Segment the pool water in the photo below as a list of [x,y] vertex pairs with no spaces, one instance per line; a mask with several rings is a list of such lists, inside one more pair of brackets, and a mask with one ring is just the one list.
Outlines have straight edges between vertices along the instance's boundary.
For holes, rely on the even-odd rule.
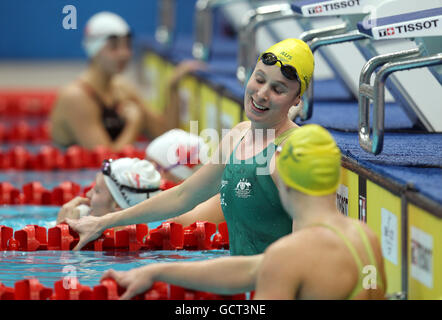
[[[128,270],[148,264],[181,261],[189,261],[206,260],[230,255],[228,250],[189,251],[178,250],[176,251],[141,251],[133,252],[111,251],[98,252],[92,251],[35,251],[31,252],[15,251],[0,251],[0,282],[9,287],[13,287],[16,281],[31,278],[37,278],[42,285],[54,289],[54,283],[67,277],[76,277],[81,284],[93,287],[99,284],[103,272],[111,268],[120,271]],[[15,188],[22,189],[24,184],[35,181],[40,182],[44,188],[51,190],[62,182],[69,181],[79,184],[83,188],[90,185],[95,179],[97,169],[83,169],[79,170],[58,170],[48,171],[0,170],[0,182],[10,182]],[[60,206],[12,205],[0,205],[0,224],[13,228],[14,232],[21,229],[30,224],[43,227],[47,230],[55,226],[56,219]],[[38,152],[40,145],[25,145],[30,152]],[[160,225],[162,221],[148,224],[149,229],[153,229]],[[135,148],[144,149],[146,144],[138,144]],[[6,145],[4,151],[12,146]]]
[[[230,255],[229,250],[185,251],[187,250],[167,251],[161,251],[141,251],[133,252],[111,251],[35,251],[31,252],[13,251],[0,251],[0,282],[9,287],[13,287],[15,282],[29,278],[37,278],[45,287],[54,288],[54,283],[66,277],[76,277],[84,285],[92,287],[98,285],[102,276],[103,272],[111,268],[120,271],[125,271],[148,264],[181,261],[191,261],[206,260]],[[55,225],[56,216],[61,207],[53,206],[0,206],[0,224],[13,228],[14,232],[21,229],[29,224],[35,224],[49,229]],[[148,223],[149,229],[157,228],[162,222]]]
[[60,207],[56,206],[36,206],[24,205],[14,206],[4,205],[0,207],[0,225],[4,225],[12,228],[16,231],[21,229],[29,224],[33,224],[38,225],[47,229],[54,227],[56,224],[56,220]]
[[195,251],[181,251],[154,251],[120,252],[102,251],[104,252],[84,251],[38,251],[30,252],[8,251],[0,252],[0,282],[9,287],[13,287],[15,282],[23,279],[32,278],[38,278],[41,283],[50,288],[54,288],[54,283],[66,277],[77,277],[81,284],[92,287],[98,285],[102,276],[103,272],[111,268],[120,271],[125,271],[148,264],[181,261],[194,261],[211,259],[229,255],[229,251],[225,250]]

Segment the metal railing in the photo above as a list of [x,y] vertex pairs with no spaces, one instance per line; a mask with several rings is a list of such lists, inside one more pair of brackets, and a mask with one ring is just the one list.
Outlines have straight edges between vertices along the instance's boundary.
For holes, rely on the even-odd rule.
[[158,2],[158,9],[159,23],[156,29],[155,36],[156,41],[164,45],[169,45],[173,42],[174,36],[175,22],[176,0],[162,0]]
[[[442,53],[424,57],[415,57],[420,55],[419,49],[413,49],[391,55],[400,60],[386,63],[383,65],[376,75],[373,87],[369,83],[370,77],[376,67],[380,65],[384,61],[389,61],[387,55],[375,57],[367,62],[362,71],[360,80],[359,99],[359,142],[361,147],[366,151],[374,154],[378,154],[382,151],[384,134],[385,110],[385,83],[389,75],[395,72],[400,71],[433,66],[442,64]],[[370,125],[369,120],[370,112],[369,107],[371,99],[373,102],[373,123],[372,138],[370,138]]]
[[[353,31],[342,34],[322,37],[317,37],[312,40],[309,44],[311,50],[313,54],[321,47],[323,46],[341,43],[350,42],[366,39],[367,37],[366,35],[361,33],[358,31]],[[313,113],[314,96],[314,90],[313,81],[314,77],[312,76],[310,83],[303,98],[303,109],[301,115],[301,120],[307,120],[311,118]],[[334,31],[339,32],[339,26],[338,25]]]

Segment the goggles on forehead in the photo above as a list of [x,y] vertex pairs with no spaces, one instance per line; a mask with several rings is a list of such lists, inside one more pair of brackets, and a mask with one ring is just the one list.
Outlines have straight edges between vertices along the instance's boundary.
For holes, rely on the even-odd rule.
[[280,63],[281,67],[281,71],[282,73],[287,79],[292,80],[297,80],[301,85],[301,82],[298,74],[296,70],[293,66],[281,63],[283,62],[277,58],[276,55],[270,52],[265,52],[267,53],[263,53],[259,59],[260,60],[266,65],[274,65],[278,62]]
[[119,39],[125,39],[122,41],[125,41],[125,45],[128,47],[131,47],[132,45],[132,34],[130,33],[127,34],[122,36],[112,35],[108,36],[107,39],[112,49],[113,48],[117,48],[119,43]]
[[129,41],[133,39],[133,33],[131,32],[126,33],[128,34],[120,35],[112,34],[107,37],[107,39],[112,40],[118,40],[116,39],[122,38],[124,37],[128,39]]
[[126,190],[132,193],[142,194],[143,193],[148,193],[146,194],[160,190],[160,188],[137,188],[124,185],[120,184],[113,176],[111,171],[111,167],[112,159],[105,159],[102,164],[101,171],[104,175],[108,176],[117,186],[120,190],[121,191]]

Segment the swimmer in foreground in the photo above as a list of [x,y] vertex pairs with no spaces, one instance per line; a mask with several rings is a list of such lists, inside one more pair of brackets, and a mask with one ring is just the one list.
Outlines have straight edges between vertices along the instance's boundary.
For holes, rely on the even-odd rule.
[[326,299],[330,300],[347,299],[384,299],[386,283],[381,247],[375,234],[363,223],[340,214],[336,207],[336,192],[340,179],[340,152],[330,133],[318,125],[305,125],[290,135],[276,160],[278,175],[279,194],[285,209],[296,222],[293,233],[282,238],[269,246],[263,254],[252,256],[229,257],[196,262],[150,264],[139,268],[124,272],[109,270],[104,273],[103,278],[113,278],[126,290],[120,299],[128,299],[149,289],[156,280],[196,290],[201,290],[221,294],[233,294],[255,290],[254,299],[304,299],[313,300]]
[[262,253],[271,243],[292,232],[293,221],[287,214],[281,203],[276,185],[275,154],[276,148],[283,143],[290,133],[299,127],[287,117],[290,108],[299,104],[302,95],[308,86],[314,69],[314,58],[309,46],[299,39],[286,39],[274,45],[260,55],[253,73],[246,87],[244,99],[244,109],[249,121],[239,123],[223,137],[213,155],[200,169],[178,186],[167,190],[133,207],[99,217],[85,217],[76,221],[67,220],[68,224],[80,235],[80,240],[74,250],[79,250],[89,242],[99,237],[105,229],[118,226],[157,221],[173,218],[191,210],[204,201],[220,193],[220,202],[229,231],[230,251],[232,255],[254,255]]
[[168,92],[169,101],[163,115],[158,115],[152,111],[151,107],[146,104],[134,85],[127,80],[122,74],[126,68],[132,56],[131,42],[132,38],[130,27],[120,16],[110,12],[100,12],[91,17],[86,24],[83,42],[89,61],[87,69],[73,82],[60,90],[58,98],[52,111],[50,119],[52,140],[60,146],[67,147],[75,144],[90,149],[100,145],[108,147],[115,151],[119,151],[125,146],[134,142],[140,134],[145,134],[149,139],[153,139],[170,129],[178,127],[179,119],[177,84],[185,74],[203,68],[203,66],[194,61],[186,61],[176,67],[174,75],[169,79]]

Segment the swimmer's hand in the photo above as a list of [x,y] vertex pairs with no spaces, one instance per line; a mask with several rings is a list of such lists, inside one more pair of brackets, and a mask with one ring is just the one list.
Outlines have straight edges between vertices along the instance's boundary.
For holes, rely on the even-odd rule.
[[121,115],[128,123],[132,125],[137,124],[142,122],[143,117],[143,113],[141,109],[135,102],[131,101],[128,101],[121,105],[120,110]]
[[120,300],[128,300],[139,294],[143,293],[149,289],[150,289],[154,282],[154,277],[155,273],[156,265],[149,265],[142,267],[138,268],[127,271],[123,271],[119,272],[112,269],[106,271],[102,276],[101,280],[108,278],[114,279],[118,285],[127,289],[124,293],[120,298]]
[[288,114],[288,118],[293,121],[295,121],[297,117],[303,117],[303,101],[301,100],[299,104],[296,106],[292,106],[289,110]]
[[105,229],[102,228],[101,218],[92,216],[87,216],[78,220],[66,219],[67,224],[75,231],[79,234],[80,238],[78,243],[73,250],[77,251],[84,247],[88,243],[100,237]]
[[56,223],[57,225],[65,221],[67,218],[72,219],[79,219],[80,217],[80,212],[77,207],[82,204],[90,206],[90,199],[82,197],[77,196],[75,198],[63,205],[59,213],[58,214]]
[[171,87],[176,87],[178,83],[182,78],[190,73],[201,70],[206,70],[208,66],[204,63],[200,61],[196,60],[186,60],[182,62],[175,68],[173,75],[170,80],[170,83],[169,81]]

